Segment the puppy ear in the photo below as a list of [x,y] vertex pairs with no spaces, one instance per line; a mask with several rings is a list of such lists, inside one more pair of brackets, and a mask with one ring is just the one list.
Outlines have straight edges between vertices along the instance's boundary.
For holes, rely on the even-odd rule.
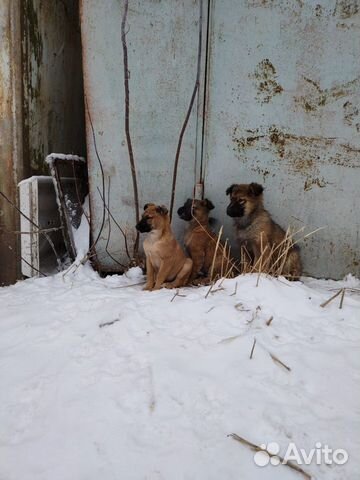
[[209,210],[211,210],[215,208],[213,204],[210,200],[206,199],[204,199],[204,202],[203,200],[205,207]]
[[236,185],[237,184],[232,184],[231,186],[227,188],[226,193],[226,195],[230,195],[231,194],[233,190]]
[[258,196],[262,194],[264,189],[262,185],[255,183],[251,183],[248,188],[250,195],[254,196]]
[[168,212],[168,210],[166,206],[162,205],[161,206],[157,206],[156,208],[156,212],[160,214],[161,215],[166,215]]
[[145,204],[143,208],[144,208],[144,212],[149,206],[155,205],[152,203],[149,203]]

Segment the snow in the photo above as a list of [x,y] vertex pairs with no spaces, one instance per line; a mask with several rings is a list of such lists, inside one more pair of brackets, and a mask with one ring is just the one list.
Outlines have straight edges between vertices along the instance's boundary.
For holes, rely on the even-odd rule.
[[22,180],[18,183],[18,187],[20,187],[20,186],[33,183],[35,181],[48,181],[52,178],[50,176],[36,175],[37,176],[32,176],[24,179]]
[[[256,444],[278,442],[282,455],[290,441],[309,451],[319,441],[332,447],[346,449],[350,458],[346,465],[310,465],[301,467],[317,479],[350,480],[358,479],[360,415],[359,295],[360,281],[350,276],[340,282],[310,279],[292,283],[285,280],[261,277],[257,287],[258,275],[245,275],[217,284],[207,296],[208,287],[181,289],[176,297],[174,290],[142,291],[144,278],[139,268],[133,268],[125,275],[102,278],[87,265],[79,262],[87,248],[84,243],[79,250],[77,262],[71,269],[51,277],[26,280],[0,290],[0,480],[7,480],[156,480],[259,480],[297,480],[305,477],[283,465],[260,467],[254,464],[254,452],[227,436],[234,432]],[[339,296],[322,309],[321,304],[342,287],[347,287],[343,308],[339,309]],[[290,372],[271,359],[270,353],[291,368]],[[86,223],[81,223],[79,238],[86,238]],[[252,359],[248,358],[255,338],[256,342]]]
[[75,262],[75,266],[85,257],[87,253],[89,248],[90,228],[89,220],[90,216],[89,196],[87,195],[82,206],[83,213],[81,217],[81,221],[79,227],[76,229],[73,227],[72,231],[77,253],[77,257]]
[[47,156],[45,160],[47,164],[51,164],[55,160],[61,160],[76,161],[85,162],[85,158],[77,155],[71,154],[56,153],[52,153],[48,155]]

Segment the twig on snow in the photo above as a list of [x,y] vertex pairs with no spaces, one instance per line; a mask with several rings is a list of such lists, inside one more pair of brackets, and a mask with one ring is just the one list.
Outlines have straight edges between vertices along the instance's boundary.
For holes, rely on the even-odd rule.
[[270,352],[269,353],[270,356],[274,362],[275,363],[280,365],[286,369],[287,371],[291,371],[291,368],[281,361],[280,359]]
[[331,297],[326,301],[321,304],[320,307],[324,308],[325,307],[333,300],[341,294],[343,289],[338,290],[332,297]]
[[120,321],[120,319],[118,318],[111,321],[107,322],[106,322],[99,324],[99,328],[104,328],[102,327],[110,326]]
[[179,293],[179,289],[177,289],[175,293],[171,299],[170,302],[173,302],[176,297],[185,297],[187,296]]
[[339,309],[342,309],[344,300],[345,294],[346,289],[344,287],[342,290],[340,302]]
[[311,480],[311,475],[306,472],[300,467],[292,462],[287,461],[286,462],[284,458],[277,454],[277,455],[272,454],[272,453],[265,449],[263,449],[259,446],[245,439],[234,433],[228,435],[228,437],[230,437],[254,451],[263,451],[267,453],[270,457],[274,457],[275,456],[279,458],[281,464],[282,464],[302,474],[307,480]]
[[235,296],[237,292],[237,285],[238,285],[236,281],[234,292],[228,296]]
[[256,339],[254,336],[254,339],[250,355],[250,357],[248,358],[252,359],[256,343]]

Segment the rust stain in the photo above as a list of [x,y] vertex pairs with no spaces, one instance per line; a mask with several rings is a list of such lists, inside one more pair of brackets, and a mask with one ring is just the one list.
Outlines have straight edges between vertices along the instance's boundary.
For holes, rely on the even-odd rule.
[[290,6],[287,4],[282,0],[247,0],[247,6],[250,7],[257,7],[272,8],[276,7],[281,9],[282,10],[288,9],[290,7],[294,8],[296,5],[301,8],[304,6],[304,0],[293,0],[293,5]]
[[[307,136],[297,135],[287,131],[278,126],[274,125],[269,127],[264,127],[252,130],[247,130],[241,135],[238,127],[234,128],[232,135],[233,149],[239,159],[243,159],[246,150],[254,148],[261,151],[271,151],[282,161],[283,165],[287,167],[290,172],[300,174],[306,177],[307,182],[305,186],[308,190],[310,185],[316,185],[321,188],[325,186],[323,180],[318,178],[320,174],[319,166],[324,165],[336,165],[351,168],[360,168],[360,161],[359,159],[360,149],[347,144],[339,143],[336,137]],[[310,179],[316,179],[312,184]]]
[[342,247],[344,259],[344,264],[346,260],[347,262],[346,268],[350,270],[352,273],[356,273],[360,264],[360,259],[359,250],[354,248],[350,245],[345,245]]
[[344,122],[349,126],[354,126],[359,133],[360,131],[359,107],[353,105],[350,101],[346,101],[343,106],[344,112]]
[[273,177],[275,176],[275,173],[271,174],[271,172],[267,169],[260,168],[259,166],[255,167],[251,167],[251,169],[252,171],[257,173],[263,177],[263,181],[265,182],[267,177],[270,175]]
[[257,99],[262,103],[269,103],[272,98],[277,95],[282,93],[283,89],[281,85],[277,82],[277,75],[276,70],[274,66],[269,59],[264,59],[256,66],[254,74],[248,76],[254,79],[254,83],[257,90]]
[[321,17],[323,13],[323,7],[319,4],[317,4],[315,8],[315,14],[317,17]]
[[360,86],[360,76],[348,82],[340,84],[328,89],[322,89],[319,83],[307,77],[302,77],[305,82],[302,86],[305,91],[305,94],[299,97],[295,97],[295,102],[302,106],[305,111],[310,112],[316,111],[320,107],[356,92]]
[[346,19],[351,17],[359,12],[359,0],[337,0],[336,3],[333,15],[338,17],[342,19]]
[[305,180],[304,187],[304,191],[308,191],[312,189],[315,185],[316,186],[320,188],[323,188],[330,184],[330,183],[325,180],[324,178],[320,179],[317,177],[315,178],[308,178]]

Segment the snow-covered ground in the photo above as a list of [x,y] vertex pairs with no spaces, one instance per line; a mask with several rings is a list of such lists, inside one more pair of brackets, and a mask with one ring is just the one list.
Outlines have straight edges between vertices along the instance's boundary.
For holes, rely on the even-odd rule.
[[[209,287],[142,292],[144,279],[140,268],[131,269],[126,275],[101,278],[87,265],[80,262],[88,248],[89,227],[84,216],[80,227],[74,234],[78,252],[77,262],[65,272],[51,277],[23,281],[0,291],[0,480],[294,480],[306,477],[284,465],[259,467],[254,460],[255,452],[227,435],[234,433],[257,445],[265,445],[271,451],[277,442],[282,457],[290,444],[309,455],[319,441],[312,464],[300,466],[315,479],[338,480],[357,480],[359,471],[360,431],[360,281],[350,276],[341,282],[306,279],[300,282],[247,275],[217,283],[209,293]],[[350,458],[345,465],[326,465],[322,456],[316,464],[317,455],[325,444],[334,449],[345,449]],[[344,286],[346,290],[343,306],[339,309],[340,295],[324,307],[319,306]],[[263,451],[256,458],[270,460]]]
[[[339,296],[324,308],[319,306],[342,286],[360,289],[360,282],[350,276],[343,282],[306,280],[302,283],[261,277],[257,287],[257,275],[248,275],[225,281],[205,298],[209,288],[183,288],[175,298],[173,291],[142,292],[142,285],[130,286],[144,281],[140,269],[131,269],[126,276],[113,276],[102,279],[86,265],[52,277],[26,280],[0,290],[0,480],[178,480],[215,480],[300,479],[305,477],[284,465],[260,467],[254,464],[254,452],[227,435],[233,432],[256,444],[279,443],[283,455],[290,441],[309,452],[317,442],[348,450],[349,460],[345,465],[302,465],[316,479],[356,480],[359,472],[360,430],[360,298],[356,290],[346,292],[343,308],[339,309]],[[289,367],[290,371],[272,359],[270,353]],[[255,337],[256,345],[250,358]]]

